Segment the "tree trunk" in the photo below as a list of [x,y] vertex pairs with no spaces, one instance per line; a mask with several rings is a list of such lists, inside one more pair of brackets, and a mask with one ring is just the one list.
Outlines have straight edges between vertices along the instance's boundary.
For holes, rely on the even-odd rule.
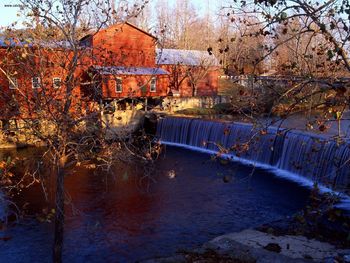
[[61,158],[58,165],[58,169],[56,181],[56,206],[54,234],[53,258],[53,263],[61,263],[62,261],[63,242],[64,232],[64,186],[65,164],[65,158]]
[[191,80],[192,92],[192,97],[193,97],[197,96],[197,92],[195,83],[192,81]]

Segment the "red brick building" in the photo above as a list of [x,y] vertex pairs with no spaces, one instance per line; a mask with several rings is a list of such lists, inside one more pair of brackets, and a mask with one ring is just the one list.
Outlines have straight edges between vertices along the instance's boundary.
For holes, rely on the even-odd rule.
[[[168,50],[157,50],[157,41],[155,37],[129,23],[123,23],[111,26],[96,33],[88,35],[80,40],[81,54],[75,78],[78,80],[74,83],[73,92],[75,103],[88,102],[104,102],[117,101],[128,98],[143,98],[164,97],[169,95],[184,96],[211,96],[217,94],[218,78],[218,66],[215,58],[201,51]],[[0,72],[0,84],[3,92],[0,99],[2,102],[1,119],[14,118],[17,113],[13,111],[9,102],[12,98],[16,98],[15,102],[22,108],[26,105],[21,111],[21,117],[35,117],[35,100],[42,92],[49,96],[51,100],[61,100],[65,90],[65,67],[64,60],[73,54],[64,44],[55,46],[48,44],[35,45],[12,40],[8,41],[0,40],[0,53],[1,57],[0,66],[7,74]],[[25,100],[16,99],[22,96]],[[175,82],[174,75],[178,78]]]
[[159,67],[169,72],[167,76],[170,85],[171,91],[174,96],[184,97],[201,96],[217,96],[218,88],[219,64],[215,56],[211,55],[207,51],[189,50],[165,49],[157,49],[157,63]]
[[154,97],[167,96],[168,84],[167,78],[163,77],[169,73],[162,69],[157,67],[156,60],[156,38],[148,33],[128,23],[117,24],[102,30],[94,35],[88,35],[81,40],[81,44],[86,47],[91,49],[91,66],[89,70],[93,73],[94,78],[100,83],[100,97],[104,100],[108,100],[124,98],[147,97]]

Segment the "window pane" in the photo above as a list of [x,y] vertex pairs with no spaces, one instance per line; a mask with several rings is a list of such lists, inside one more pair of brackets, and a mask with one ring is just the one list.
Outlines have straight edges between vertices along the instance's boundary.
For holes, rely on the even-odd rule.
[[151,80],[150,87],[150,91],[152,92],[156,92],[156,78],[152,78]]
[[61,78],[53,78],[53,87],[57,89],[61,87]]
[[117,78],[116,81],[116,85],[115,89],[116,87],[116,92],[121,93],[122,91],[122,79],[121,78]]
[[39,88],[40,86],[40,81],[39,77],[33,77],[32,80],[32,88]]
[[12,89],[17,89],[18,87],[18,85],[17,78],[9,78],[9,88]]

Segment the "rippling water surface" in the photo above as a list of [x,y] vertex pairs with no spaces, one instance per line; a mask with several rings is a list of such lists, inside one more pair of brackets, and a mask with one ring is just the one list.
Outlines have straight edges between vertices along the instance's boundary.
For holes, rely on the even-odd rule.
[[[80,168],[66,177],[67,199],[71,201],[66,206],[65,236],[64,245],[64,262],[131,262],[152,257],[169,255],[180,249],[191,249],[221,234],[237,231],[290,215],[305,205],[309,191],[291,182],[275,177],[267,172],[258,169],[249,177],[253,168],[236,164],[210,160],[208,155],[168,146],[165,154],[158,162],[152,176],[154,180],[150,185],[140,181],[145,169],[136,165],[118,167],[113,174],[98,173],[94,174],[91,170]],[[53,237],[53,226],[49,223],[40,223],[34,219],[29,219],[0,232],[0,237],[12,237],[7,241],[0,240],[0,262],[50,262]],[[16,200],[20,205],[29,202],[28,209],[33,215],[47,206],[41,189],[38,185],[24,192]],[[169,170],[174,170],[177,176],[171,180],[167,175]],[[224,175],[231,179],[227,184],[223,180]],[[52,193],[48,193],[49,199],[52,199]]]

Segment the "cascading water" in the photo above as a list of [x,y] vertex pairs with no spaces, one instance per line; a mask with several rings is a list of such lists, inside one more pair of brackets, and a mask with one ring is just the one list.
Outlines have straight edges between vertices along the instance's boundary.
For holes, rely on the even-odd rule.
[[328,140],[327,137],[298,131],[289,131],[272,127],[265,129],[259,129],[250,124],[240,123],[228,123],[186,118],[168,117],[159,121],[157,129],[157,137],[165,144],[169,144],[187,147],[209,152],[222,154],[226,157],[252,164],[261,167],[275,169],[277,174],[287,174],[304,178],[311,182],[315,182],[338,191],[345,192],[349,190],[350,182],[350,142],[337,143],[335,140]]

